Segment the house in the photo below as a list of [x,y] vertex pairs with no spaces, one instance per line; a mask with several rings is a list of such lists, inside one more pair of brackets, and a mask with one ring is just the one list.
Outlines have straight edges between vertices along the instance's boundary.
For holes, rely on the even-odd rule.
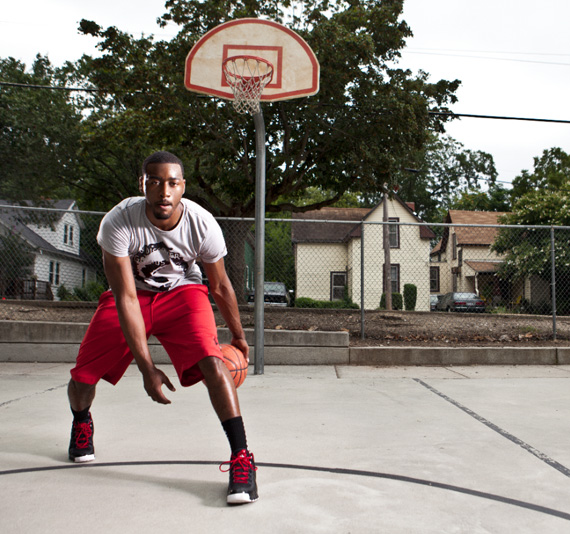
[[492,250],[492,245],[499,232],[500,218],[506,213],[476,211],[450,210],[447,214],[445,222],[451,225],[482,225],[478,226],[446,226],[441,239],[431,251],[430,282],[431,293],[464,292],[473,292],[484,298],[488,303],[512,306],[524,299],[536,304],[550,299],[548,283],[538,277],[534,276],[524,280],[503,280],[496,275],[505,259]]
[[[296,272],[296,298],[306,297],[318,300],[339,300],[346,297],[361,305],[361,288],[364,292],[364,309],[375,309],[379,306],[385,283],[383,274],[385,259],[383,221],[384,211],[382,202],[373,208],[337,208],[329,207],[292,215],[292,240],[294,248]],[[405,284],[414,284],[417,288],[417,310],[429,310],[429,263],[430,241],[436,235],[415,215],[413,203],[405,203],[396,195],[388,200],[388,234],[392,292],[402,293]],[[360,283],[364,272],[364,284]]]
[[[53,201],[46,210],[25,209],[33,207],[29,201],[25,207],[14,206],[0,199],[0,254],[3,267],[0,271],[0,290],[7,298],[42,299],[57,299],[57,289],[63,285],[70,290],[76,287],[84,287],[88,281],[95,280],[95,273],[81,253],[80,248],[81,231],[84,227],[74,200]],[[20,260],[13,257],[20,254]],[[13,237],[18,241],[9,241]]]

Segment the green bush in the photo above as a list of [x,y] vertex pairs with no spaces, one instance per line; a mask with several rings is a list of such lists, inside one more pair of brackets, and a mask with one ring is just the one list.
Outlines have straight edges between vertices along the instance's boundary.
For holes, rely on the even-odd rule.
[[[403,308],[403,301],[402,294],[398,293],[392,293],[392,310],[402,310]],[[386,309],[385,297],[385,293],[383,293],[381,297],[380,305],[379,308],[382,309]]]
[[297,308],[308,308],[331,309],[359,309],[358,304],[354,303],[350,299],[346,298],[342,300],[333,301],[329,301],[315,300],[310,298],[302,297],[296,298],[294,306]]
[[99,297],[106,289],[104,285],[99,282],[93,281],[87,283],[85,287],[75,287],[72,293],[64,285],[58,286],[57,295],[61,301],[98,301]]
[[77,300],[79,299],[75,298],[73,292],[69,290],[63,284],[58,287],[56,294],[58,298],[62,301],[70,301]]
[[84,288],[78,287],[74,288],[74,293],[78,300],[85,301],[98,301],[100,296],[106,289],[104,285],[99,282],[93,281],[92,282],[88,282]]
[[405,310],[410,311],[414,311],[416,306],[417,298],[417,286],[413,284],[405,284],[404,287],[403,299],[404,297]]

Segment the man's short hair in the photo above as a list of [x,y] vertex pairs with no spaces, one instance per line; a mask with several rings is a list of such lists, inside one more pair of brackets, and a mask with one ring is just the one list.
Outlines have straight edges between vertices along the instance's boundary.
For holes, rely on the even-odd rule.
[[146,158],[143,163],[142,168],[142,176],[146,176],[147,172],[147,168],[149,164],[159,164],[168,163],[177,164],[181,167],[182,175],[184,175],[184,167],[182,161],[178,157],[171,153],[167,151],[157,151]]

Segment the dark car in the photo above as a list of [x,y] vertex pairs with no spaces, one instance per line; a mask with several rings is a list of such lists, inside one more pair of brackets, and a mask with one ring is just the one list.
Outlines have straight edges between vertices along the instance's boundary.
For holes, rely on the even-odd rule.
[[443,296],[436,305],[436,310],[440,311],[457,312],[485,312],[485,302],[478,296],[474,293],[460,292],[451,292],[453,293],[448,293]]
[[436,311],[437,307],[436,309],[437,304],[441,299],[444,295],[438,294],[434,294],[430,295],[430,311]]
[[[290,291],[288,291],[284,283],[280,282],[264,282],[264,304],[270,306],[281,306],[286,307],[292,305],[292,301]],[[248,305],[254,305],[255,295],[255,291],[252,291],[247,298]]]

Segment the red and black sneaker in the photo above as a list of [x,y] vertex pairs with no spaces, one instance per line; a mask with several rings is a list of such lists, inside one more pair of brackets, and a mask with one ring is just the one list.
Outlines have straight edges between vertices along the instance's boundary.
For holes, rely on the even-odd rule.
[[[244,449],[232,455],[231,460],[220,465],[221,472],[229,472],[229,483],[227,497],[227,504],[242,504],[255,502],[258,498],[258,494],[256,480],[256,468],[253,454]],[[230,465],[226,470],[221,467],[225,465]]]
[[79,463],[93,461],[95,458],[93,440],[94,427],[92,418],[90,412],[88,418],[86,421],[74,421],[72,426],[70,443],[69,448],[69,460]]

